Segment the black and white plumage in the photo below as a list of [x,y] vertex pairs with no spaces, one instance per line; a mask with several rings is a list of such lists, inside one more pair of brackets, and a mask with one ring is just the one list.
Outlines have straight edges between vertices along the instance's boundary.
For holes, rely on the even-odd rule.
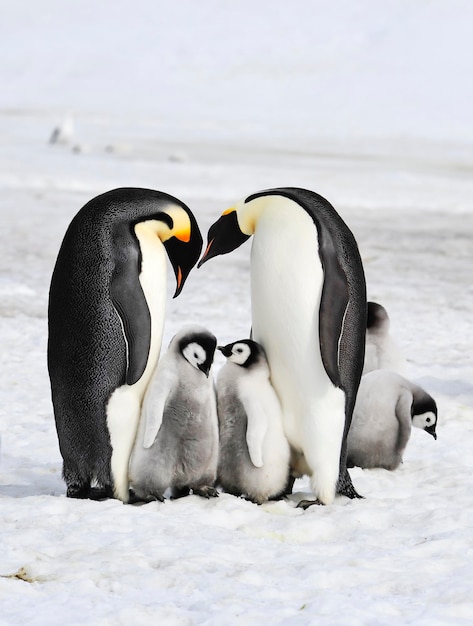
[[388,370],[377,370],[364,375],[361,380],[351,426],[348,436],[348,467],[357,466],[364,468],[380,467],[390,470],[396,469],[402,461],[403,454],[411,435],[411,427],[415,426],[424,430],[436,439],[437,409],[435,401],[425,390],[396,373]]
[[390,333],[390,321],[389,316],[385,308],[377,302],[367,302],[367,321],[366,336],[365,357],[363,369],[363,374],[379,369],[384,369],[396,372],[401,375],[404,375],[407,368],[406,361]]
[[219,495],[213,486],[216,478],[218,455],[218,422],[213,378],[210,374],[217,342],[213,334],[199,326],[189,326],[180,330],[173,338],[166,353],[162,356],[147,390],[143,404],[138,432],[130,462],[130,483],[137,497],[144,500],[156,498],[162,500],[167,489],[171,488],[173,497],[185,495],[192,489],[193,493],[207,497]]
[[92,498],[104,495],[114,496],[126,502],[128,498],[128,463],[137,428],[143,396],[159,356],[164,323],[167,288],[166,252],[173,267],[177,282],[175,297],[179,294],[189,273],[201,254],[202,238],[193,214],[181,201],[163,192],[136,188],[120,188],[105,193],[89,201],[75,216],[68,228],[59,251],[50,286],[49,309],[48,365],[56,426],[63,463],[63,473],[69,497]]
[[332,502],[337,492],[350,497],[358,497],[346,468],[346,437],[350,424],[364,359],[366,320],[366,291],[363,267],[355,239],[348,227],[328,201],[314,192],[296,188],[279,188],[258,192],[242,200],[226,211],[209,229],[207,247],[198,267],[212,257],[232,251],[253,235],[251,254],[251,282],[252,338],[263,346],[270,366],[272,384],[281,402],[285,433],[294,451],[305,458],[305,463],[317,501],[326,504]]
[[260,504],[269,499],[279,497],[285,490],[288,482],[290,449],[283,430],[282,415],[279,401],[269,379],[269,367],[262,347],[254,341],[244,339],[219,348],[227,359],[219,374],[216,385],[220,443],[217,482],[225,491],[237,496],[245,495],[251,500]]

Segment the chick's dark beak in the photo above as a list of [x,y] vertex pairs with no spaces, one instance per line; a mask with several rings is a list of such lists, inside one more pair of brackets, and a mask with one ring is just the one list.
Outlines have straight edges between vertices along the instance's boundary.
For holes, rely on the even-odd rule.
[[434,439],[437,440],[437,437],[435,424],[432,425],[425,428],[425,431],[432,436],[433,436]]

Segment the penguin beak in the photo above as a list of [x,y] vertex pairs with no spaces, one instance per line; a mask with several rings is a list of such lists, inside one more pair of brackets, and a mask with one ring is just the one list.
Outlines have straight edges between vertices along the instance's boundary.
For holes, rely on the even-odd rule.
[[212,363],[208,364],[206,361],[205,363],[199,364],[198,367],[205,375],[208,379]]
[[232,353],[231,350],[231,345],[233,344],[230,344],[226,346],[217,346],[217,348],[226,358],[230,357]]
[[432,436],[433,436],[434,439],[437,440],[436,427],[435,423],[434,425],[433,423],[432,425],[425,428],[425,431]]
[[228,253],[236,249],[250,237],[242,232],[238,224],[237,215],[235,209],[223,214],[210,228],[208,232],[208,242],[204,254],[198,264],[199,269],[207,260],[219,255]]
[[188,276],[190,272],[197,262],[201,252],[203,240],[196,222],[192,228],[189,239],[187,241],[181,238],[172,237],[162,243],[165,247],[176,277],[176,288],[173,298],[177,297],[181,292]]

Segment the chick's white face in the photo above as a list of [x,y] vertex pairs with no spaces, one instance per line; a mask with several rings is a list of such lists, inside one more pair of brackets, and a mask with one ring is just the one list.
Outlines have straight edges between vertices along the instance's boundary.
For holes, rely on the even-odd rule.
[[434,413],[430,411],[414,416],[412,420],[412,423],[415,427],[426,430],[424,429],[434,426],[436,423],[437,419]]
[[238,365],[244,365],[249,358],[251,354],[251,349],[247,344],[243,343],[235,343],[232,348],[232,352],[228,359],[230,361]]
[[191,342],[183,349],[182,353],[184,357],[191,365],[197,369],[206,361],[207,355],[205,349],[199,344],[195,342]]

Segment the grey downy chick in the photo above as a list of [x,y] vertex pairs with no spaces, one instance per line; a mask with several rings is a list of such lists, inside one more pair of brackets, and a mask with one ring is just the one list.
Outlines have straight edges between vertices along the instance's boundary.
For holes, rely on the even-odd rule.
[[161,358],[146,392],[142,408],[139,428],[130,463],[130,482],[137,499],[146,500],[157,499],[163,501],[166,489],[171,488],[171,497],[187,495],[192,490],[194,494],[213,498],[219,494],[214,487],[216,477],[218,457],[218,423],[214,385],[211,369],[217,342],[214,335],[201,326],[189,326],[180,330],[171,340],[168,350]]
[[284,433],[280,403],[269,379],[269,367],[262,347],[257,342],[245,339],[218,348],[227,359],[219,374],[216,386],[220,436],[220,446],[217,483],[227,492],[237,496],[244,495],[254,502],[262,503],[269,499],[273,499],[283,494],[288,481],[289,467],[289,445]]
[[390,333],[390,321],[389,316],[385,308],[381,305],[375,302],[368,302],[366,338],[365,341],[365,357],[362,375],[378,369],[384,369],[394,371],[403,376],[406,370],[406,361]]
[[347,463],[349,467],[358,466],[364,468],[380,467],[390,470],[396,469],[402,461],[402,457],[410,437],[412,426],[421,428],[436,439],[437,409],[435,401],[425,390],[396,373],[388,370],[377,370],[362,376],[347,442],[348,446],[348,459]]

